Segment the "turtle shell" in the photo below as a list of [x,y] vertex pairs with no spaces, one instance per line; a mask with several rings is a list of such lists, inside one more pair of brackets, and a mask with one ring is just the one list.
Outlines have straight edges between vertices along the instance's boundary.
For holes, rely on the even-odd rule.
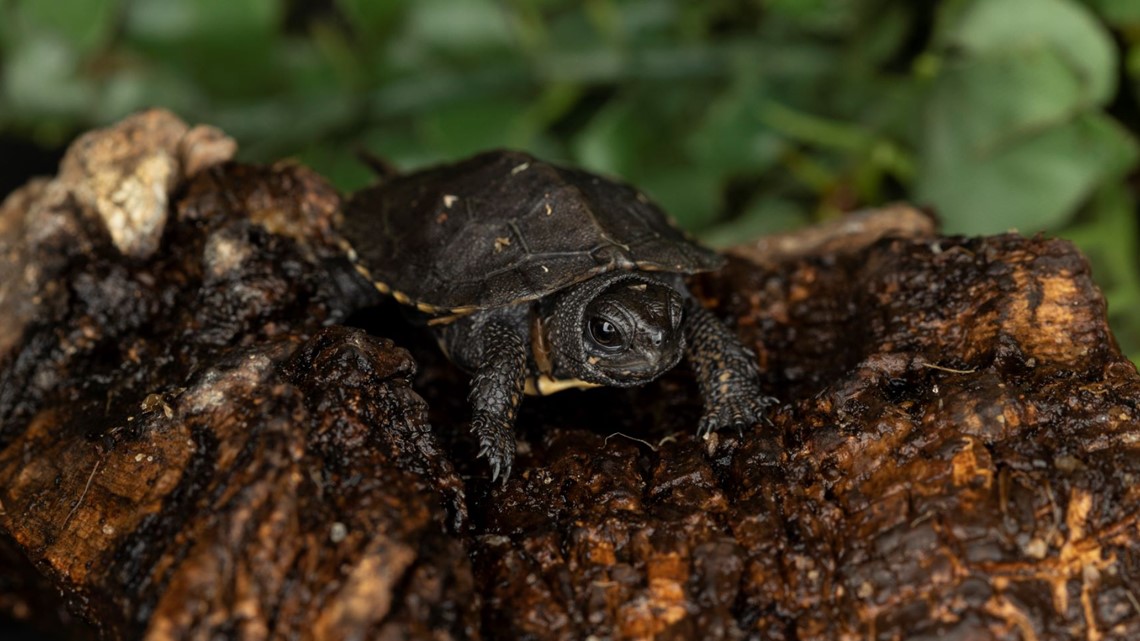
[[354,195],[346,206],[342,231],[354,251],[357,264],[381,291],[430,313],[463,312],[509,305],[536,299],[604,272],[622,269],[690,274],[719,268],[724,261],[718,254],[697,244],[669,222],[662,211],[633,187],[582,171],[552,165],[521,152],[493,150],[460,162],[393,177]]

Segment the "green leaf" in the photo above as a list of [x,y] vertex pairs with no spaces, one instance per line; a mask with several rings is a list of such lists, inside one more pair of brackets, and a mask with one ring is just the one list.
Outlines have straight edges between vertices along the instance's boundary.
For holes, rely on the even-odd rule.
[[511,147],[524,147],[530,142],[526,130],[516,116],[527,109],[527,103],[523,98],[499,97],[470,99],[443,106],[421,118],[418,129],[426,140],[434,147],[450,157],[466,156],[485,149],[504,146]]
[[57,36],[44,35],[25,40],[4,63],[4,73],[0,75],[4,94],[8,97],[14,111],[46,118],[63,115],[73,119],[81,119],[94,96],[94,86],[77,74],[78,60],[74,49]]
[[1108,35],[1084,7],[1068,0],[975,0],[962,6],[947,41],[953,54],[934,80],[923,115],[916,190],[918,197],[942,212],[948,230],[983,234],[1015,227],[1027,231],[1054,228],[1070,220],[1084,199],[1107,179],[1118,177],[1136,157],[1136,145],[1131,136],[1097,108],[1115,92],[1116,54]]
[[948,129],[974,157],[981,157],[1007,146],[1015,145],[1022,139],[1063,123],[1089,106],[1082,100],[1081,83],[1070,71],[1058,54],[1049,49],[1033,48],[1007,55],[984,56],[947,67],[932,89],[927,117],[928,133],[940,129]]
[[300,152],[297,156],[301,163],[311,168],[327,179],[339,190],[346,193],[360,189],[376,181],[376,176],[355,154],[347,153],[343,145],[327,144],[317,144]]
[[367,42],[384,38],[390,35],[400,25],[405,11],[411,3],[406,0],[386,0],[382,1],[370,0],[336,0],[336,4],[348,19],[354,30],[360,34]]
[[1115,90],[1117,57],[1111,36],[1086,7],[1072,0],[974,0],[963,12],[949,34],[949,44],[960,49],[969,56],[1014,55],[1027,49],[1047,48],[1056,52],[1072,70],[1072,75],[1084,86],[1083,94],[1092,102],[1103,104],[1111,98]]
[[509,48],[513,43],[507,16],[499,4],[490,0],[416,0],[410,5],[403,35],[406,41],[432,50],[451,51],[461,51],[468,55],[491,48]]
[[273,0],[244,0],[240,2],[229,0],[197,0],[193,3],[174,0],[134,0],[128,5],[127,28],[141,38],[160,42],[183,43],[189,41],[234,44],[249,38],[255,38],[259,40],[274,31],[280,19],[281,4]]
[[36,0],[22,0],[16,3],[16,8],[22,24],[34,31],[45,31],[55,35],[79,52],[86,53],[102,45],[111,34],[120,4],[120,0],[54,0],[47,2]]
[[1131,82],[1128,88],[1135,94],[1137,88],[1136,81],[1140,76],[1140,45],[1133,45],[1126,50],[1124,66]]
[[796,26],[818,32],[843,32],[849,30],[855,19],[859,3],[851,2],[836,2],[828,0],[768,0],[763,5],[785,26]]
[[857,23],[849,32],[857,34],[848,45],[842,63],[846,67],[867,72],[876,70],[880,65],[890,64],[891,59],[905,46],[916,19],[914,14],[921,9],[916,3],[899,3],[879,1],[857,3]]
[[711,224],[718,214],[721,182],[718,175],[699,166],[687,165],[683,166],[662,167],[635,183],[664,209],[683,228],[696,230],[704,228]]
[[702,122],[687,136],[686,145],[694,159],[704,167],[729,175],[750,172],[760,173],[774,167],[786,147],[784,139],[771,130],[761,118],[762,106],[769,98],[764,90],[749,83],[744,86],[738,86],[716,97],[712,102]]
[[802,226],[810,221],[810,217],[802,204],[785,198],[762,195],[753,201],[741,215],[732,221],[714,226],[700,233],[699,238],[708,245],[715,248],[723,248],[735,246],[764,235],[789,231]]
[[125,32],[129,42],[150,56],[150,63],[164,65],[168,72],[187,75],[215,101],[253,100],[276,92],[288,76],[273,64],[282,5],[274,0],[198,0],[194,2],[180,2],[176,0],[135,0],[129,4],[125,19]]
[[700,99],[700,93],[653,100],[653,94],[646,94],[643,100],[631,95],[610,103],[578,134],[573,148],[579,164],[596,172],[618,176],[644,190],[684,227],[697,230],[711,223],[717,215],[723,178],[717,167],[703,165],[686,156],[682,145],[675,132],[682,130],[681,122],[692,122],[690,101]]
[[448,159],[445,155],[433,149],[404,121],[398,120],[389,124],[371,129],[359,135],[357,144],[363,149],[391,164],[402,171],[407,171],[442,162]]
[[1077,206],[1100,184],[1110,178],[1118,178],[1137,157],[1135,140],[1109,117],[1090,112],[1064,125],[1051,128],[988,153],[979,153],[947,120],[932,123],[925,144],[917,192],[921,204],[934,206],[942,215],[948,232],[974,234],[995,233],[1014,228],[1027,232],[1055,228],[1071,218]]
[[629,170],[637,166],[642,150],[653,134],[651,124],[639,113],[636,101],[628,98],[611,102],[591,120],[589,124],[580,131],[574,142],[575,156],[580,164],[594,171],[608,174],[623,175],[632,180]]
[[97,98],[91,106],[91,118],[97,122],[114,122],[131,113],[155,105],[155,96],[161,96],[161,106],[183,115],[188,115],[190,111],[201,99],[197,86],[184,75],[167,73],[153,67],[129,67],[121,70],[101,81]]
[[1140,22],[1140,0],[1083,0],[1095,10],[1109,23],[1122,28],[1136,27]]

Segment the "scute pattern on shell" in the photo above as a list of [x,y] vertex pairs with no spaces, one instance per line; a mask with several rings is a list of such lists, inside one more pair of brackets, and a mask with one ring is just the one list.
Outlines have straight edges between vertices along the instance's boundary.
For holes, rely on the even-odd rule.
[[670,223],[663,212],[632,187],[589,173],[552,165],[521,152],[493,150],[457,163],[395,177],[354,195],[346,207],[342,231],[353,247],[358,261],[383,291],[399,292],[404,302],[442,311],[493,308],[536,299],[603,272],[620,269],[675,272],[689,274],[718,269],[723,261],[719,254],[698,245]]

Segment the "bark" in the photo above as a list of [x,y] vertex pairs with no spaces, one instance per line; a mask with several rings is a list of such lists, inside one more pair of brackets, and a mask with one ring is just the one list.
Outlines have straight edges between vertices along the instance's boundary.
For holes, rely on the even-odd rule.
[[335,229],[340,197],[319,177],[297,165],[253,166],[229,162],[234,144],[214,129],[194,128],[155,110],[86,136],[72,147],[58,177],[27,184],[0,208],[0,612],[81,639],[765,639],[806,641],[872,639],[1102,640],[1140,638],[1137,494],[1140,376],[1115,345],[1085,259],[1066,241],[1008,235],[983,238],[939,237],[929,216],[901,206],[733,250],[727,269],[695,280],[694,290],[759,356],[765,390],[780,399],[768,426],[696,439],[701,404],[691,375],[681,369],[642,389],[572,392],[523,402],[514,474],[504,488],[492,483],[468,431],[467,377],[445,361],[432,342],[359,281],[345,261]]

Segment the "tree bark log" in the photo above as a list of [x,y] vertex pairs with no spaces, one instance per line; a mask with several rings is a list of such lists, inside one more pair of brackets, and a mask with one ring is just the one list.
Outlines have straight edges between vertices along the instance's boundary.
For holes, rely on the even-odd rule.
[[190,127],[155,110],[86,136],[72,146],[57,178],[30,183],[0,205],[0,603],[7,616],[102,639],[763,639],[809,641],[871,639],[1140,639],[1140,521],[1137,516],[1140,377],[1116,347],[1086,261],[1065,241],[1007,235],[984,238],[939,237],[930,218],[906,207],[863,213],[834,224],[734,249],[727,269],[695,280],[694,290],[760,357],[766,391],[781,400],[768,426],[696,439],[700,403],[691,375],[681,369],[642,389],[574,392],[524,402],[514,474],[505,488],[491,483],[467,432],[466,376],[447,363],[431,341],[357,280],[343,258],[335,228],[340,198],[322,179],[302,167],[232,164],[233,143],[214,129]]

